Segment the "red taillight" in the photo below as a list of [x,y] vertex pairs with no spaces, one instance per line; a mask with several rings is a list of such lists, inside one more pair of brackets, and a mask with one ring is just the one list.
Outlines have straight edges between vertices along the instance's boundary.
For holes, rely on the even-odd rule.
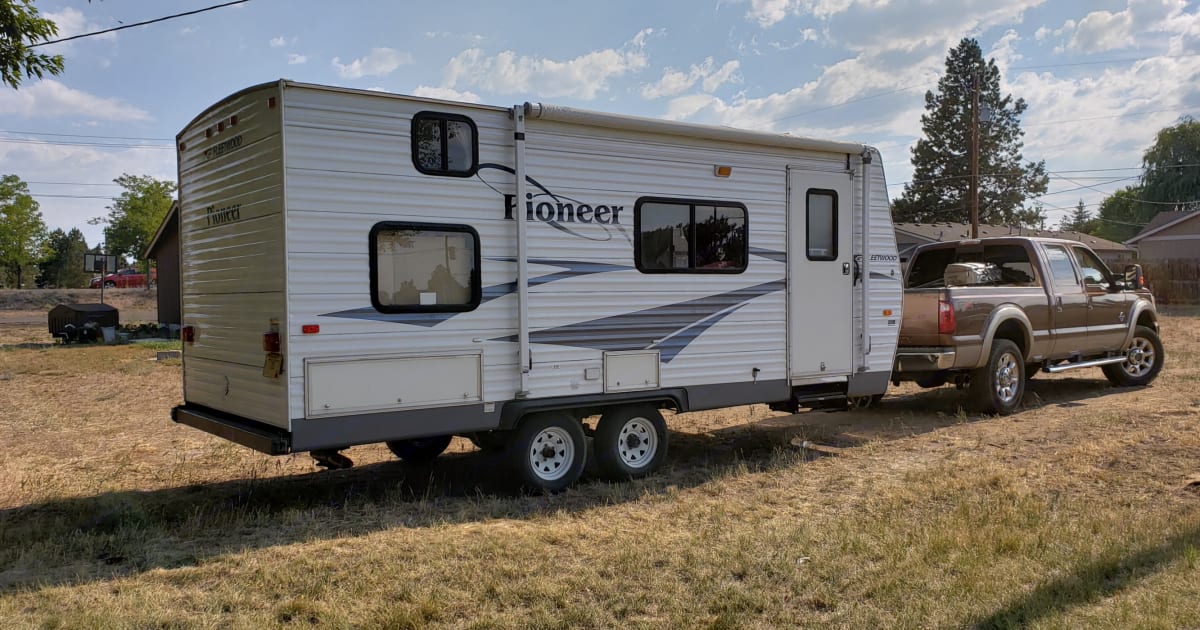
[[954,334],[956,326],[954,312],[952,304],[946,301],[939,301],[938,306],[938,334]]
[[279,353],[281,350],[281,344],[279,332],[268,332],[263,334],[263,351],[270,353]]
[[181,330],[181,339],[184,343],[193,344],[195,340],[195,330],[193,326],[184,326]]
[[302,334],[316,334],[320,332],[320,328],[319,325],[313,324],[306,325],[302,325]]

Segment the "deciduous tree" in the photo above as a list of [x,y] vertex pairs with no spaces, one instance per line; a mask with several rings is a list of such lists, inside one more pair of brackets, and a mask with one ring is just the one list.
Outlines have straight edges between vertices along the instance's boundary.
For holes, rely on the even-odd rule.
[[26,268],[39,261],[43,253],[42,248],[46,230],[38,204],[29,193],[27,184],[15,175],[5,175],[0,180],[0,264],[13,275],[16,288],[21,288]]
[[113,181],[125,189],[108,208],[110,213],[105,217],[95,219],[91,222],[107,224],[104,231],[108,253],[137,260],[142,259],[146,248],[171,206],[176,186],[174,182],[156,179],[150,176],[124,174]]
[[84,256],[88,251],[87,243],[81,231],[75,227],[68,232],[58,228],[50,232],[46,241],[46,258],[38,264],[40,281],[48,285],[60,288],[77,288],[86,286],[89,276],[83,269]]
[[43,77],[46,73],[57,75],[63,71],[64,63],[62,55],[52,55],[35,52],[33,46],[38,43],[48,41],[59,32],[54,22],[41,16],[30,0],[0,0],[0,80],[16,90],[24,78]]

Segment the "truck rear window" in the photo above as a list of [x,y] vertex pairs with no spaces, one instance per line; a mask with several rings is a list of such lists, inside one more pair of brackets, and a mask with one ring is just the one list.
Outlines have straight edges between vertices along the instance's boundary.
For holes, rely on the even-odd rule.
[[956,248],[951,247],[930,249],[919,252],[910,262],[907,283],[908,288],[933,288],[946,286],[944,279],[946,267],[952,263],[975,262],[994,266],[998,271],[999,281],[988,283],[993,286],[1039,286],[1037,275],[1026,248],[1017,244],[997,244],[981,246],[975,245]]

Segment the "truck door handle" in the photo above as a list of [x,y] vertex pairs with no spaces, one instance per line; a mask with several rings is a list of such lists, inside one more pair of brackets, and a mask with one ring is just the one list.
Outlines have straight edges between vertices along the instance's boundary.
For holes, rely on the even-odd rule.
[[1056,307],[1057,312],[1063,312],[1063,299],[1061,295],[1057,295],[1055,299]]

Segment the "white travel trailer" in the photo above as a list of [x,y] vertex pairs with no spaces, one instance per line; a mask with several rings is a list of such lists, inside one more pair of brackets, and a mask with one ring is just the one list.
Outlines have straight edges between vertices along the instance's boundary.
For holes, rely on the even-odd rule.
[[505,448],[515,479],[530,487],[557,491],[579,478],[592,437],[594,458],[604,475],[626,478],[650,473],[665,457],[668,437],[659,409],[689,411],[763,402],[783,409],[854,404],[885,392],[893,363],[902,300],[900,272],[881,161],[876,150],[862,145],[528,104],[503,108],[280,81],[247,88],[209,107],[178,135],[185,404],[173,410],[173,419],[270,454],[310,451],[326,466],[350,465],[337,451],[351,445],[385,441],[403,460],[428,460],[443,451],[453,435],[468,436],[483,448]]

